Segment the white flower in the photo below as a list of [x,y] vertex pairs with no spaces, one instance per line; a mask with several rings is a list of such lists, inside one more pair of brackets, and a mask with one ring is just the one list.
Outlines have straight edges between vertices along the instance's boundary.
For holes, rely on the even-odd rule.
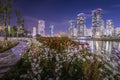
[[39,64],[36,64],[36,68],[40,67],[39,66]]
[[61,68],[64,66],[60,65],[60,69]]
[[37,77],[37,80],[41,80],[41,76],[39,74]]
[[76,52],[74,53],[78,52],[77,48],[75,48],[74,52]]
[[79,60],[81,57],[80,55],[77,56]]
[[48,80],[53,80],[53,78],[48,78]]
[[38,73],[37,71],[33,71],[33,72],[36,76]]
[[57,75],[56,80],[59,80],[59,76],[58,77]]
[[100,58],[96,59],[100,62],[102,61]]
[[56,60],[59,61],[59,57],[57,53],[56,58]]
[[103,72],[103,69],[100,68],[99,71],[102,72]]
[[109,66],[105,64],[104,66],[108,69],[112,71],[112,70]]
[[35,63],[31,63],[31,66],[34,67],[35,67]]
[[93,60],[93,56],[90,56],[90,60]]
[[33,59],[34,62],[38,61],[36,60],[38,59]]
[[84,58],[82,58],[82,61],[85,62],[87,60]]
[[90,57],[88,56],[86,56],[86,59],[90,60]]
[[82,46],[80,44],[79,46],[79,50],[82,50]]
[[107,77],[102,80],[109,80]]
[[58,70],[59,69],[55,69],[56,74]]
[[119,66],[120,64],[120,59],[118,62]]
[[37,80],[35,77],[33,80]]
[[77,72],[77,69],[75,69],[75,72]]
[[41,69],[37,72],[40,73],[42,72],[42,69]]
[[38,60],[40,60],[40,56],[39,55]]

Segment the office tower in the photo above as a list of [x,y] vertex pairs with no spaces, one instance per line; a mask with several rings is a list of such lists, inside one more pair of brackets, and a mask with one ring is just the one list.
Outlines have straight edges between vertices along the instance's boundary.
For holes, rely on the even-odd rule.
[[45,21],[43,20],[39,20],[38,23],[38,34],[42,36],[45,36]]
[[106,27],[107,33],[106,31],[107,34],[105,35],[109,36],[113,36],[114,34],[114,28],[113,21],[111,20],[107,20],[106,23]]
[[50,36],[53,37],[54,35],[54,25],[51,25],[50,28]]
[[115,28],[115,35],[120,36],[120,27],[116,27],[118,28]]
[[77,37],[77,32],[78,32],[77,28],[74,28],[73,31],[73,36],[76,37]]
[[70,36],[74,36],[74,34],[75,22],[74,20],[70,20],[69,23],[70,24],[69,29]]
[[90,28],[91,29],[86,29],[86,36],[92,36],[92,29]]
[[33,27],[33,34],[32,35],[33,37],[36,36],[36,27]]
[[86,28],[86,24],[85,26],[86,20],[86,18],[84,13],[81,13],[77,15],[77,24],[78,34],[77,32],[78,37],[83,36],[87,35],[86,34],[86,30],[85,32]]
[[105,35],[105,27],[104,20],[102,20],[101,23],[101,36],[104,35]]
[[103,26],[102,12],[102,9],[98,8],[92,11],[92,35],[95,36],[101,36],[101,26]]

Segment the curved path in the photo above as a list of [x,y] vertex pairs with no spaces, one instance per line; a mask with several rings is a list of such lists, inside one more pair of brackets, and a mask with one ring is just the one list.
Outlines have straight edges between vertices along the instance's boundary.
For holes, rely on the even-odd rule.
[[11,49],[2,53],[0,53],[0,78],[7,72],[10,70],[11,66],[15,65],[18,61],[22,58],[23,54],[27,52],[29,48],[29,46],[27,42],[24,42],[20,41],[18,45]]

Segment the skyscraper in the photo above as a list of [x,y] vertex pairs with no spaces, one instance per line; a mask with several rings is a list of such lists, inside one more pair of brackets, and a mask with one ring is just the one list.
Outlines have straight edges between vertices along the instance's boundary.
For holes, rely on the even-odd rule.
[[74,20],[70,20],[69,23],[70,24],[69,29],[70,36],[74,36],[74,34],[75,22]]
[[38,23],[38,34],[42,36],[45,36],[45,21],[43,20],[39,20]]
[[116,27],[118,28],[115,28],[115,35],[120,36],[120,27]]
[[33,34],[32,35],[33,37],[36,36],[36,27],[33,27]]
[[101,29],[103,25],[102,13],[102,9],[98,8],[92,11],[92,35],[95,36],[101,36]]
[[50,28],[50,36],[53,37],[54,35],[54,25],[51,25]]
[[114,28],[113,21],[111,20],[107,20],[106,23],[106,29],[107,31],[106,32],[107,36],[113,36],[114,34]]
[[73,31],[74,32],[73,36],[76,37],[77,37],[77,32],[78,32],[77,28],[74,28]]
[[103,35],[105,35],[105,24],[103,19],[102,18],[101,25],[101,31],[100,29],[101,33],[101,37]]
[[86,18],[84,13],[81,13],[77,15],[77,27],[78,31],[77,35],[80,37],[81,36],[85,36],[86,34],[86,27],[85,22],[86,24]]
[[92,36],[92,32],[91,28],[87,29],[86,30],[86,36]]

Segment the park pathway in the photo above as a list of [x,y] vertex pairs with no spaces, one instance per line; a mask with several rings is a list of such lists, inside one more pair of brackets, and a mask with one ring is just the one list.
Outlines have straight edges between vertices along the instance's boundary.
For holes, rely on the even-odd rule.
[[11,69],[12,66],[14,65],[22,58],[23,54],[27,52],[29,48],[29,46],[27,42],[20,41],[18,45],[11,49],[2,53],[0,53],[0,78]]

